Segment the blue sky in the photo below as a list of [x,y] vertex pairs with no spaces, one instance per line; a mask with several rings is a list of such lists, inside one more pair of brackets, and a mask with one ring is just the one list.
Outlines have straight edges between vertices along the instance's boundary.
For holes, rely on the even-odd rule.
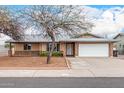
[[11,9],[21,9],[27,7],[29,5],[7,5],[7,7],[9,7]]
[[[90,7],[100,9],[107,9],[117,7],[124,7],[124,5],[87,5]],[[12,9],[20,9],[28,6],[30,5],[8,5],[7,7],[11,8]]]
[[117,7],[124,7],[124,5],[87,5],[94,8],[103,9],[107,9]]

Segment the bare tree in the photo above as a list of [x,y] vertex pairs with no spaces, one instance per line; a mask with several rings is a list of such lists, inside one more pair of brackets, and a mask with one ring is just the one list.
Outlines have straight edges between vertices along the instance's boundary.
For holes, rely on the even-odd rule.
[[2,33],[10,37],[15,40],[19,40],[23,38],[21,37],[23,33],[21,29],[22,29],[21,25],[20,24],[15,16],[11,14],[11,10],[10,12],[9,9],[5,7],[0,7],[0,33]]
[[26,19],[29,24],[30,22],[30,26],[34,26],[39,29],[40,29],[40,30],[44,36],[49,36],[52,41],[52,47],[48,54],[47,61],[48,64],[50,61],[51,56],[55,46],[55,40],[58,35],[61,36],[63,32],[65,34],[66,34],[70,36],[74,35],[78,33],[81,33],[82,30],[87,31],[89,31],[92,27],[93,26],[92,23],[86,21],[85,16],[86,15],[82,15],[83,9],[79,8],[82,6],[70,6],[72,5],[66,6],[51,6],[43,5],[45,6],[41,5],[43,6],[33,6],[28,8],[24,10],[23,11],[21,17],[25,18]]

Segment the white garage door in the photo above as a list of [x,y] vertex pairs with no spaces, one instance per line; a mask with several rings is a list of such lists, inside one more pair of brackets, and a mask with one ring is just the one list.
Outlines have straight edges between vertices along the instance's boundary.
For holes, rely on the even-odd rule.
[[109,55],[109,48],[108,44],[79,44],[79,52],[78,52],[80,57],[108,57]]

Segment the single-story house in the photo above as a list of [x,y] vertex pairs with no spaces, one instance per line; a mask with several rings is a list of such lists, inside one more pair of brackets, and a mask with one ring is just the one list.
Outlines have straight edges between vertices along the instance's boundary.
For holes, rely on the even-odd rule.
[[119,55],[124,55],[124,32],[120,32],[122,33],[119,33],[113,37],[114,39],[118,40],[118,42],[114,43],[114,47],[115,46],[117,50]]
[[[85,33],[87,34],[79,35],[70,39],[66,39],[56,40],[55,48],[54,51],[62,51],[64,57],[65,56],[82,57],[112,57],[113,55],[113,43],[114,43],[117,41],[113,39],[108,39],[102,38],[98,36],[88,33],[89,34]],[[51,47],[51,41],[49,40],[39,39],[37,35],[36,37],[33,37],[33,39],[31,39],[20,41],[15,41],[11,40],[6,42],[10,44],[10,46],[13,45],[13,50],[11,46],[10,48],[9,53],[12,56],[38,56],[40,51],[49,51]]]

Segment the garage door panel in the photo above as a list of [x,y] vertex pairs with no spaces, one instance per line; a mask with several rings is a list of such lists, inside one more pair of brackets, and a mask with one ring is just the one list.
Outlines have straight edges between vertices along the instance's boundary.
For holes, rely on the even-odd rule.
[[108,44],[79,44],[79,56],[82,57],[108,57],[109,55],[109,53]]

